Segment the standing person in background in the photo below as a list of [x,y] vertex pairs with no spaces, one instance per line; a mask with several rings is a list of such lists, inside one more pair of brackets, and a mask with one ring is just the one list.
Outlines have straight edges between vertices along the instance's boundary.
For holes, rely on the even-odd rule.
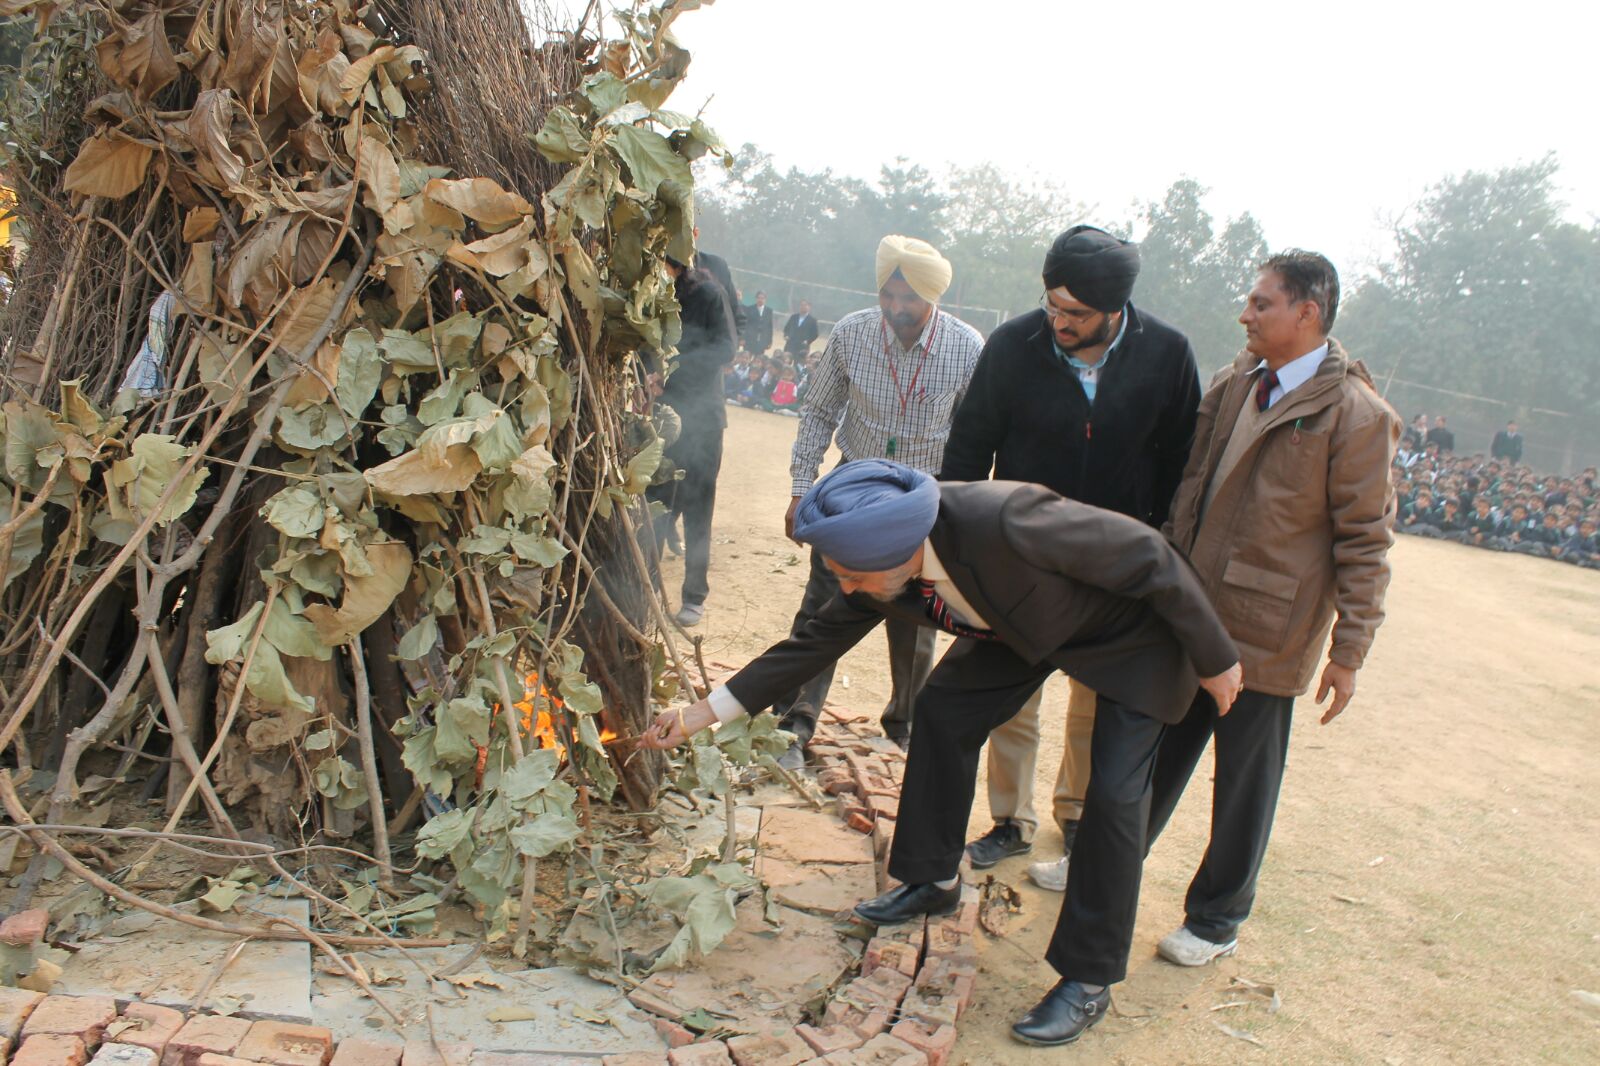
[[773,312],[766,302],[766,295],[764,291],[758,291],[755,296],[754,303],[745,309],[746,322],[743,332],[743,342],[746,350],[755,354],[765,354],[771,346],[773,339]]
[[728,318],[728,331],[735,348],[746,327],[745,308],[740,300],[727,263],[722,257],[698,248],[699,230],[696,226],[692,231],[697,245],[693,265],[708,272],[715,280],[724,298],[725,308]]
[[683,329],[674,366],[665,381],[659,401],[673,408],[681,420],[681,435],[663,453],[683,474],[682,478],[650,489],[651,498],[665,503],[668,509],[657,522],[660,539],[669,542],[671,528],[679,516],[683,519],[685,571],[677,622],[690,627],[702,621],[707,594],[712,520],[726,421],[722,371],[733,360],[734,336],[725,293],[709,271],[668,260],[668,269],[673,273]]
[[1176,548],[1188,556],[1241,655],[1244,688],[1229,711],[1200,694],[1183,719],[1164,733],[1155,763],[1148,841],[1154,841],[1170,818],[1206,746],[1216,738],[1210,842],[1186,895],[1184,924],[1159,943],[1160,956],[1181,966],[1200,966],[1236,950],[1238,929],[1251,911],[1285,767],[1294,701],[1310,684],[1332,628],[1332,640],[1317,692],[1317,703],[1333,697],[1321,720],[1325,726],[1345,709],[1383,616],[1396,505],[1389,471],[1401,430],[1400,419],[1374,388],[1368,371],[1329,336],[1338,308],[1339,284],[1333,264],[1319,254],[1292,249],[1264,262],[1239,320],[1246,330],[1246,350],[1215,379],[1202,400],[1192,452],[1165,531]]
[[809,353],[811,344],[817,339],[819,332],[816,320],[811,313],[810,301],[800,300],[798,312],[789,317],[784,326],[785,352],[794,358],[800,358]]
[[[1165,521],[1188,455],[1201,393],[1193,347],[1181,332],[1130,302],[1140,265],[1137,246],[1094,227],[1079,224],[1055,238],[1043,265],[1044,294],[1039,307],[1000,326],[985,345],[966,396],[955,416],[940,476],[945,481],[997,479],[1037,483],[1070,499],[1119,512],[1158,529]],[[988,794],[995,827],[967,847],[973,868],[984,869],[1009,856],[1030,850],[1039,823],[1032,800],[1040,726],[1042,687],[1031,694],[1016,716],[994,730],[988,742]],[[1065,721],[1066,740],[1053,798],[1053,815],[1065,838],[1063,859],[1033,865],[1028,874],[1044,888],[1062,892],[1088,785],[1096,694],[1073,678]]]
[[[784,519],[785,534],[793,540],[795,508],[816,479],[824,456],[835,436],[845,463],[866,459],[893,459],[929,474],[939,469],[953,414],[976,365],[983,340],[973,328],[936,306],[952,279],[952,267],[929,243],[893,234],[880,241],[875,262],[880,305],[846,315],[835,326],[809,380],[791,460],[792,498]],[[905,747],[909,740],[914,700],[932,666],[934,631],[891,619],[887,624],[892,695],[881,716],[884,733]],[[797,741],[778,761],[787,769],[799,768],[832,681],[833,663],[772,705],[783,727],[796,735]],[[810,574],[792,629],[797,635],[839,590],[838,580],[813,550]]]
[[1454,451],[1455,442],[1453,432],[1447,428],[1446,416],[1440,415],[1435,418],[1433,427],[1427,431],[1426,442],[1437,446],[1439,453],[1446,454]]
[[1515,463],[1521,463],[1523,451],[1523,438],[1518,429],[1518,424],[1514,420],[1508,422],[1504,429],[1496,433],[1491,446],[1491,458],[1502,459]]

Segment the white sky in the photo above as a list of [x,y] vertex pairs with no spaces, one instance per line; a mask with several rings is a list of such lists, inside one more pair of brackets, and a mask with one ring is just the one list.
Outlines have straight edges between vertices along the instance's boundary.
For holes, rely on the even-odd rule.
[[1140,0],[1094,4],[1023,0],[722,0],[678,19],[676,35],[695,55],[690,75],[668,106],[705,115],[732,147],[748,141],[773,154],[778,164],[875,178],[879,165],[901,154],[932,169],[990,161],[1012,172],[1053,177],[1107,222],[1133,216],[1133,202],[1156,198],[1179,176],[1193,177],[1212,190],[1205,203],[1218,220],[1248,209],[1260,221],[1272,248],[1298,245],[1325,251],[1349,274],[1386,252],[1386,222],[1447,174],[1496,168],[1556,152],[1562,167],[1558,180],[1572,219],[1588,223],[1600,214],[1600,51],[1600,6],[1586,1],[1513,3],[1351,2],[1310,5]]

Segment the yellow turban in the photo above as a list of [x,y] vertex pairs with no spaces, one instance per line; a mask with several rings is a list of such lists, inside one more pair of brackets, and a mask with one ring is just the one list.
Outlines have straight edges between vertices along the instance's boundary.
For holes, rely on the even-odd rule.
[[936,303],[948,288],[952,278],[952,265],[931,245],[919,239],[896,235],[890,235],[883,238],[878,247],[876,259],[876,271],[877,283],[880,290],[898,269],[916,295],[930,303]]

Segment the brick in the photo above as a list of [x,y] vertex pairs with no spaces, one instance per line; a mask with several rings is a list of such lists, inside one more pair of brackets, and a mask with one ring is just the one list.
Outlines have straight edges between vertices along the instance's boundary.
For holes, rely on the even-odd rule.
[[919,951],[910,944],[886,939],[880,936],[869,941],[864,953],[860,971],[862,976],[870,976],[878,969],[885,966],[908,977],[914,977],[917,971]]
[[873,819],[869,809],[856,806],[848,806],[845,810],[845,822],[851,829],[864,834],[871,834],[873,827]]
[[815,1054],[809,1045],[792,1031],[760,1035],[743,1035],[731,1038],[727,1042],[729,1052],[736,1066],[798,1066],[813,1059]]
[[672,1001],[645,988],[638,988],[629,993],[627,998],[635,1007],[646,1012],[676,1022],[685,1012]]
[[839,1051],[851,1050],[864,1044],[868,1038],[863,1036],[854,1029],[843,1025],[826,1026],[821,1028],[805,1024],[795,1025],[793,1032],[805,1042],[820,1057]]
[[195,1061],[197,1066],[262,1066],[257,1060],[244,1059],[232,1055],[210,1052],[200,1054]]
[[66,1034],[41,1033],[32,1035],[26,1035],[17,1051],[10,1060],[12,1066],[84,1066],[88,1058],[84,1042],[78,1035]]
[[401,1066],[468,1066],[473,1052],[472,1045],[461,1043],[440,1043],[436,1050],[431,1040],[410,1040],[404,1046],[401,1062]]
[[49,912],[44,909],[32,909],[16,913],[0,921],[0,942],[14,947],[25,948],[35,946],[42,942],[49,923]]
[[831,1066],[925,1066],[927,1058],[921,1051],[885,1032],[875,1037],[853,1051],[837,1052],[821,1060]]
[[182,1013],[173,1009],[156,1005],[132,1002],[122,1011],[122,1021],[130,1024],[118,1027],[114,1038],[120,1043],[149,1049],[159,1059],[173,1036],[183,1027],[185,1019]]
[[913,946],[920,954],[925,944],[927,919],[923,916],[897,925],[879,927],[875,939],[887,942],[905,943]]
[[859,1035],[863,1041],[888,1030],[892,1009],[878,1005],[861,1006],[836,998],[827,1007],[823,1019],[827,1026],[847,1029]]
[[846,997],[861,1005],[879,1004],[893,1011],[913,983],[911,976],[886,968],[881,968],[855,979],[845,989]]
[[253,1024],[248,1033],[235,1052],[238,1057],[272,1063],[276,1066],[326,1066],[333,1053],[333,1036],[330,1030],[320,1027],[272,1021],[260,1021]]
[[947,919],[929,922],[927,928],[927,941],[925,954],[927,959],[949,958],[958,960],[975,962],[977,958],[977,943],[971,934],[962,932],[958,925]]
[[601,1061],[602,1066],[668,1066],[668,1060],[665,1054],[660,1054],[649,1052],[632,1052],[623,1054],[605,1056]]
[[673,1049],[668,1052],[668,1061],[671,1066],[730,1066],[731,1060],[726,1044],[720,1041],[713,1041],[688,1045],[684,1047]]
[[495,1052],[480,1050],[474,1052],[469,1066],[593,1066],[593,1057],[541,1052]]
[[685,1046],[693,1042],[695,1038],[695,1034],[680,1023],[663,1018],[651,1018],[654,1027],[669,1049]]
[[101,1043],[106,1027],[117,1018],[115,1001],[107,997],[78,997],[53,995],[47,997],[35,1007],[25,1023],[22,1031],[24,1038],[37,1034],[78,1036],[89,1049]]
[[853,790],[853,776],[847,769],[838,767],[829,767],[819,771],[817,777],[818,786],[830,795],[834,795]]
[[867,806],[872,812],[876,818],[892,819],[897,817],[898,809],[898,801],[896,797],[877,793],[872,793],[867,796]]
[[159,1056],[157,1052],[147,1047],[123,1042],[103,1044],[90,1062],[90,1066],[157,1066]]
[[918,974],[915,986],[905,999],[901,1007],[904,1017],[920,1017],[931,1024],[954,1024],[970,1003],[975,985],[975,968],[970,964],[947,959],[935,959],[926,964]]
[[340,1041],[329,1066],[400,1066],[403,1045],[395,1043],[383,1043],[353,1038]]
[[46,998],[44,993],[19,989],[7,986],[0,986],[0,1061],[4,1060],[5,1055],[19,1036],[27,1019],[40,1002]]
[[915,1020],[908,1019],[900,1022],[892,1028],[891,1035],[923,1053],[927,1058],[929,1066],[945,1066],[956,1041],[956,1029],[950,1025],[927,1027]]
[[169,1041],[162,1055],[162,1066],[197,1066],[200,1056],[207,1054],[230,1055],[248,1033],[252,1023],[243,1019],[219,1016],[203,1015],[190,1019]]

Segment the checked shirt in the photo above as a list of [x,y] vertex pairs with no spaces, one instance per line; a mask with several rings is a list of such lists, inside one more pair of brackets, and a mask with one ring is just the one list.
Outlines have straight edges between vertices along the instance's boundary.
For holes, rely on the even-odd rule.
[[976,329],[937,308],[918,340],[909,350],[903,349],[878,308],[869,308],[847,315],[835,325],[811,381],[792,454],[792,495],[803,495],[815,481],[830,442],[835,439],[845,462],[868,458],[890,458],[923,471],[938,474],[954,412],[966,390],[984,341]]

